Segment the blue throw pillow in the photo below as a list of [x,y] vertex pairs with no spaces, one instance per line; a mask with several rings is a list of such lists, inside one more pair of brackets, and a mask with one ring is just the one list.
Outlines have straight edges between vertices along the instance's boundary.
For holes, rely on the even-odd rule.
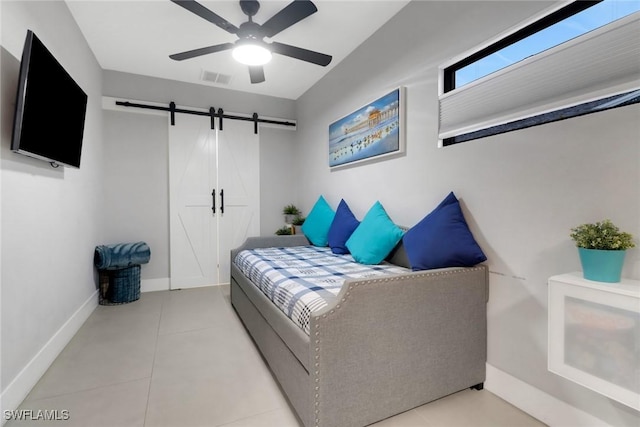
[[328,243],[333,253],[340,254],[348,254],[349,250],[346,246],[346,242],[360,223],[355,217],[345,201],[342,199],[338,206],[332,223],[328,233]]
[[440,203],[434,210],[435,211],[447,205],[451,204],[455,204],[459,203],[458,199],[457,198],[454,193],[455,192],[450,192]]
[[434,210],[404,234],[403,243],[413,271],[450,267],[466,267],[475,265],[487,259],[471,233],[465,220],[459,202],[452,191]]
[[302,230],[304,234],[311,243],[316,246],[327,246],[328,242],[327,238],[329,230],[335,215],[335,213],[326,201],[323,196],[320,196],[305,220],[302,226]]
[[403,231],[391,221],[380,202],[376,202],[368,212],[360,224],[346,242],[346,246],[356,261],[363,264],[378,264],[384,260],[402,238]]

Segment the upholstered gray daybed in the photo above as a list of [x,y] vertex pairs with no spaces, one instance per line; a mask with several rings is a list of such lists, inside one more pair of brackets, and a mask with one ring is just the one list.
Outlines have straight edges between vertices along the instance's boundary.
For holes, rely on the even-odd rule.
[[[469,387],[481,388],[485,378],[486,346],[486,303],[488,299],[487,269],[483,265],[467,268],[451,268],[414,272],[364,279],[347,279],[330,305],[310,314],[308,335],[278,308],[235,264],[236,255],[245,249],[301,246],[310,244],[303,235],[250,238],[240,247],[231,251],[231,298],[232,304],[305,426],[342,427],[367,425]],[[391,263],[407,266],[401,243],[388,259]]]

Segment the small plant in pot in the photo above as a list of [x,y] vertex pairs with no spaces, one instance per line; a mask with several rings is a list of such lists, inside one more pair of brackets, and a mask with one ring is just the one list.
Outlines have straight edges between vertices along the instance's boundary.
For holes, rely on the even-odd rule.
[[300,234],[301,232],[301,227],[303,224],[306,218],[303,217],[299,215],[298,215],[296,216],[295,216],[292,222],[292,224],[294,227],[294,234]]
[[578,249],[585,279],[603,282],[615,283],[620,281],[626,250],[636,246],[630,233],[620,231],[608,218],[600,222],[583,224],[571,229],[570,237],[574,240]]
[[291,224],[295,217],[300,215],[301,213],[299,209],[294,205],[292,204],[288,204],[290,205],[286,205],[283,209],[283,213],[285,218],[285,223],[287,224]]
[[274,233],[277,235],[290,235],[292,234],[292,230],[291,227],[287,226],[283,226]]

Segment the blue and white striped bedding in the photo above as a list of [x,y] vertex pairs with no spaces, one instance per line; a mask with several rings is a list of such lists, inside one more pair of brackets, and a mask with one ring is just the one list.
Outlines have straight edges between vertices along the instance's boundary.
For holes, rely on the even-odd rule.
[[326,307],[336,298],[346,278],[360,279],[411,272],[410,270],[390,264],[365,265],[355,262],[351,255],[334,255],[329,248],[310,246],[297,246],[299,247],[253,249],[241,251],[233,261],[243,273],[286,315],[304,331],[309,334],[310,313]]

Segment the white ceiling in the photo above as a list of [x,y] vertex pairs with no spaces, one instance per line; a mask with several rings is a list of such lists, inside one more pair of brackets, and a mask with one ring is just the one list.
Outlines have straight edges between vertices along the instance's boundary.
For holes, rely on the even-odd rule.
[[[177,5],[167,0],[110,1],[100,0],[66,0],[70,10],[102,68],[112,70],[163,78],[291,99],[297,99],[402,8],[409,0],[353,0],[349,1],[329,0],[313,0],[319,11],[266,41],[276,41],[331,55],[333,59],[329,66],[323,67],[275,54],[272,61],[264,66],[266,82],[251,85],[247,67],[234,61],[229,50],[183,61],[169,60],[171,54],[217,44],[236,41],[237,37]],[[200,3],[236,26],[248,20],[235,0],[203,0]],[[287,5],[289,1],[263,0],[254,21],[261,24]],[[232,76],[230,84],[223,85],[201,81],[203,70]]]

